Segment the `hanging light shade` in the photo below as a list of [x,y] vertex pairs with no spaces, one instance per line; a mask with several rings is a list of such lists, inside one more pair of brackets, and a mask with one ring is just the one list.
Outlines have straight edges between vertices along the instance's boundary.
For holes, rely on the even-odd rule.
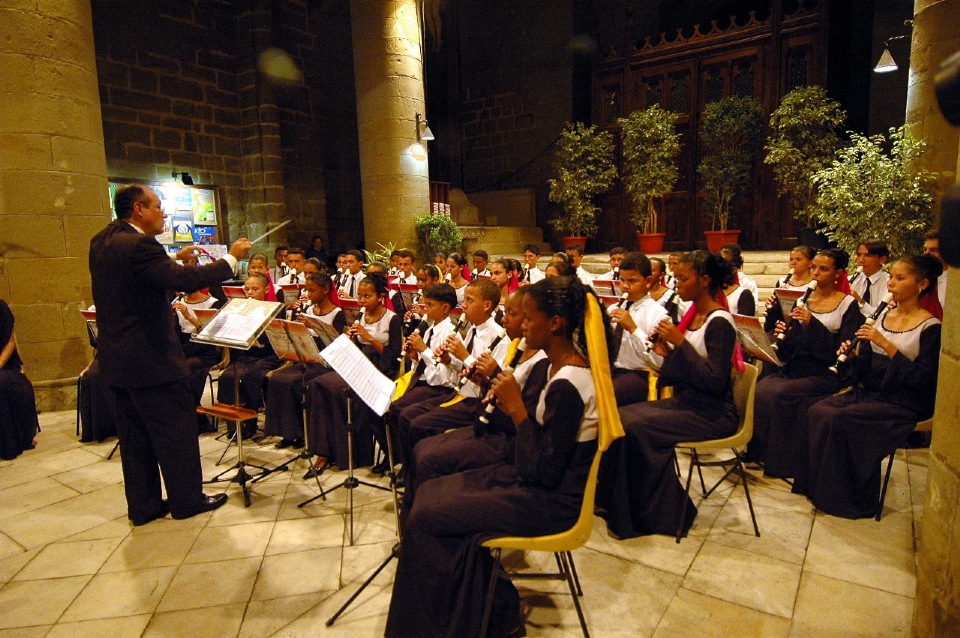
[[899,68],[892,56],[888,47],[885,45],[884,50],[877,64],[873,69],[875,73],[886,73],[895,71]]

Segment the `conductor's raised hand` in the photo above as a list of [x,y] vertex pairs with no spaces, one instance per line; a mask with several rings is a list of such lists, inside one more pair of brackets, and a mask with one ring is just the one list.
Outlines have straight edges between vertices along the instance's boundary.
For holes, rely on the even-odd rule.
[[182,262],[190,259],[196,256],[199,250],[199,247],[195,245],[190,245],[182,248],[175,254],[175,259]]
[[246,258],[253,245],[247,238],[243,237],[236,240],[231,246],[228,253],[239,260]]

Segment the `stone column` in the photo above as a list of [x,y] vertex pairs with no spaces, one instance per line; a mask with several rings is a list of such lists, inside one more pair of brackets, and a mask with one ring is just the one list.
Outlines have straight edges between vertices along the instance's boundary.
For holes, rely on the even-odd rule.
[[957,17],[960,13],[960,0],[915,0],[914,17],[907,101],[906,123],[912,126],[912,133],[927,140],[927,150],[922,162],[925,168],[940,173],[940,186],[945,187],[954,182],[957,176],[958,152],[960,133],[945,120],[938,109],[934,91],[934,77],[940,63],[952,53],[960,49],[960,30],[956,29]]
[[25,371],[37,391],[38,405],[43,410],[66,409],[75,405],[77,376],[90,359],[85,325],[78,311],[92,301],[87,259],[90,238],[108,222],[110,209],[90,4],[89,0],[61,0],[45,3],[0,0],[0,141],[0,296],[9,303],[16,319],[16,336]]
[[376,244],[390,242],[415,250],[416,240],[413,217],[429,212],[429,179],[425,144],[418,143],[415,119],[416,113],[425,114],[421,37],[416,0],[351,0],[351,17],[358,118],[359,148],[365,240],[368,251],[377,248]]
[[[924,637],[960,635],[960,492],[960,341],[960,269],[952,269],[947,291],[936,405],[920,536],[913,628],[913,636]],[[960,146],[957,129],[951,127],[941,115],[934,94],[934,76],[941,61],[960,48],[960,34],[956,29],[956,17],[960,12],[960,0],[916,0],[907,111],[907,122],[916,124],[915,131],[927,140],[928,150],[923,162],[926,168],[940,172],[942,188],[955,182],[960,168]]]

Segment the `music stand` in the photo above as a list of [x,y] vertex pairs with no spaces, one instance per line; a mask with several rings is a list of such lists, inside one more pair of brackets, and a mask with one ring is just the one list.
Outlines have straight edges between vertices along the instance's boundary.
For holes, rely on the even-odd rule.
[[[357,479],[354,474],[354,440],[355,428],[353,416],[353,398],[360,398],[378,415],[383,416],[389,408],[396,387],[395,382],[386,377],[371,363],[350,338],[345,335],[341,335],[320,353],[324,360],[336,371],[349,387],[344,389],[347,411],[348,477],[340,484],[327,491],[328,494],[340,488],[348,489],[348,510],[350,522],[350,545],[354,544],[353,523],[353,490],[362,485],[390,492],[391,488]],[[313,497],[298,506],[301,508],[320,497]]]
[[[348,477],[325,493],[329,494],[340,488],[348,489],[348,506],[350,537],[350,545],[354,545],[354,520],[353,511],[354,507],[353,490],[361,485],[385,491],[391,491],[391,487],[387,487],[377,484],[357,479],[354,472],[354,436],[355,430],[353,420],[353,407],[354,391],[348,387],[342,390],[345,396],[347,404],[347,417]],[[325,494],[321,490],[321,494],[310,498],[298,505],[300,509],[321,497],[325,499]],[[388,441],[388,450],[392,447]],[[395,486],[392,487],[395,493]]]
[[[326,501],[326,493],[319,479],[320,472],[315,470],[312,459],[315,455],[309,452],[309,436],[307,424],[307,408],[305,374],[308,363],[326,365],[320,356],[320,352],[305,326],[298,322],[275,319],[267,327],[267,336],[280,359],[291,360],[294,356],[300,368],[302,418],[304,447],[299,453],[272,469],[271,472],[286,471],[289,465],[303,459],[307,460],[310,468],[307,474],[312,474],[320,491],[319,497]],[[265,474],[254,479],[254,483],[267,475]]]
[[[266,302],[249,299],[232,299],[210,323],[193,336],[191,340],[237,350],[249,350],[257,341],[268,325],[283,309],[283,304],[276,302]],[[204,483],[235,482],[241,485],[245,506],[250,507],[250,496],[247,484],[273,471],[265,467],[245,462],[243,450],[242,421],[257,418],[257,411],[240,406],[239,378],[237,357],[231,357],[234,375],[234,405],[215,403],[210,406],[198,406],[196,412],[235,422],[235,433],[238,449],[238,457],[235,464]],[[246,467],[255,467],[261,472],[251,476]],[[232,477],[222,478],[232,470],[237,470]]]
[[[390,464],[390,469],[388,473],[390,480],[389,490],[392,491],[396,523],[397,542],[393,546],[389,554],[382,562],[361,585],[334,614],[325,622],[325,626],[330,627],[360,595],[389,563],[393,558],[398,558],[402,535],[397,487],[396,474],[394,470],[394,459],[392,441],[392,435],[389,417],[384,417],[386,434],[388,459]],[[351,494],[351,546],[353,542],[352,535],[352,491]],[[375,484],[380,489],[388,489]],[[348,437],[352,434],[348,429]],[[352,440],[348,438],[348,446]],[[348,416],[350,405],[348,402]],[[350,463],[352,469],[352,457]]]

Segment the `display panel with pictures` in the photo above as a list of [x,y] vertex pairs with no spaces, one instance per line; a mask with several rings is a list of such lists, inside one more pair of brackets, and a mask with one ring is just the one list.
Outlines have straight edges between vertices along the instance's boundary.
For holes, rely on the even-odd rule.
[[179,247],[192,244],[207,246],[214,252],[220,253],[219,247],[226,242],[226,234],[221,223],[223,219],[218,186],[212,185],[185,185],[178,182],[146,182],[123,178],[111,178],[109,182],[109,193],[111,204],[117,189],[123,185],[136,182],[149,186],[155,190],[160,198],[161,206],[164,211],[164,229],[157,237],[158,242],[168,247],[168,252],[175,253]]

